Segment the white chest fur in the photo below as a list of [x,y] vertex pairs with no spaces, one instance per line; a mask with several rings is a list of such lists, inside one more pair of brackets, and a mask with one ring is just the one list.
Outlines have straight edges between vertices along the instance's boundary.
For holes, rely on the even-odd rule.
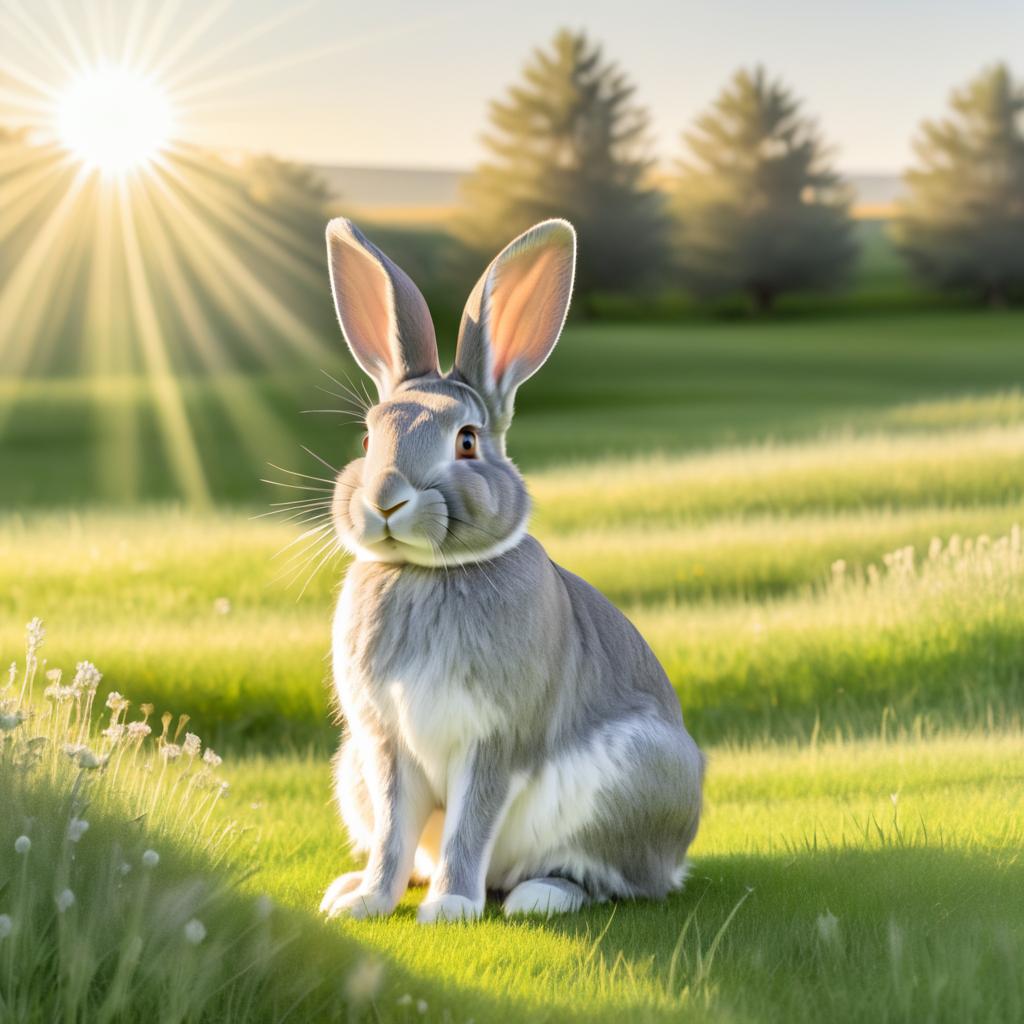
[[361,729],[379,728],[405,748],[424,771],[439,805],[444,805],[453,768],[461,764],[474,743],[503,726],[504,713],[476,682],[468,677],[460,658],[444,644],[410,644],[403,657],[390,657],[383,666],[365,649],[359,658],[352,657],[365,624],[358,618],[367,611],[356,608],[352,589],[346,581],[340,596],[333,627],[333,661],[335,684],[341,706],[354,737],[358,739]]

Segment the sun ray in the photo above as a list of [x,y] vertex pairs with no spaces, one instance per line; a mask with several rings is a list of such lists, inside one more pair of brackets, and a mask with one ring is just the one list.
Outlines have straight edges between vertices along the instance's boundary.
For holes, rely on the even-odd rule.
[[[17,375],[26,365],[25,352],[29,349],[40,317],[45,310],[48,299],[45,284],[59,272],[60,235],[66,229],[80,193],[89,179],[87,171],[80,167],[59,203],[55,206],[35,237],[22,253],[0,292],[0,361],[6,374]],[[20,338],[20,351],[14,348]]]
[[[8,0],[6,13],[16,18],[23,31],[20,38],[31,40],[31,48],[45,60],[59,66],[65,75],[72,76],[80,70],[39,26],[37,22],[30,16],[16,0]],[[5,23],[10,27],[13,23],[9,20]]]
[[185,410],[179,386],[172,372],[149,285],[131,210],[129,184],[120,180],[117,184],[117,204],[130,293],[135,312],[140,343],[163,431],[165,452],[184,494],[193,505],[206,506],[210,504],[210,494],[196,443]]
[[220,46],[208,51],[191,63],[178,69],[174,74],[169,74],[167,80],[168,87],[177,90],[182,83],[194,78],[208,66],[222,64],[225,57],[301,15],[314,6],[316,0],[304,0],[304,2],[295,4],[235,35]]
[[297,317],[295,313],[282,304],[232,251],[160,177],[155,175],[154,179],[161,188],[169,205],[198,240],[203,239],[216,264],[244,294],[284,338],[295,342],[298,348],[308,355],[323,358],[327,353],[322,339]]
[[169,46],[162,51],[159,56],[150,66],[151,73],[158,78],[168,74],[174,65],[203,34],[222,17],[231,4],[233,0],[219,0],[212,4]]
[[[238,194],[219,182],[207,176],[201,182],[170,161],[163,161],[160,166],[192,199],[201,204],[208,215],[233,231],[241,235],[258,250],[289,274],[302,277],[310,286],[317,287],[322,283],[322,274],[296,260],[295,239],[280,222],[275,223],[268,215],[243,204]],[[283,252],[281,247],[286,247],[291,252]]]
[[285,424],[266,404],[259,401],[250,387],[235,387],[228,374],[232,368],[214,329],[187,282],[179,259],[159,221],[148,189],[139,189],[135,207],[150,250],[154,253],[161,272],[162,280],[181,313],[190,334],[197,343],[196,349],[205,368],[210,374],[209,380],[231,422],[238,440],[248,452],[254,467],[259,466],[275,442],[289,435]]
[[[273,12],[235,35],[223,35],[231,0],[212,0],[189,18],[179,0],[142,0],[128,4],[105,0],[69,5],[52,0],[0,2],[0,34],[13,42],[0,59],[0,106],[14,131],[0,133],[0,244],[9,255],[0,284],[0,371],[7,382],[53,372],[80,374],[97,434],[96,488],[103,497],[125,502],[149,494],[155,474],[164,471],[171,484],[156,485],[201,506],[219,484],[200,440],[211,430],[229,430],[255,476],[267,457],[286,458],[291,436],[276,410],[274,395],[238,370],[279,364],[290,354],[322,365],[336,356],[311,308],[324,287],[318,240],[307,249],[308,226],[298,228],[274,207],[275,189],[306,188],[285,166],[249,160],[237,166],[214,153],[188,146],[190,123],[182,92],[198,89],[191,108],[211,104],[213,84],[242,64],[236,54],[312,7],[313,0]],[[138,99],[145,81],[182,116],[180,133],[160,132],[149,153],[134,146],[154,121],[144,114],[134,127],[113,123],[107,111]],[[248,61],[243,80],[308,59],[311,54],[296,52],[270,63]],[[312,187],[295,195],[313,214],[324,198]],[[291,510],[302,520],[321,513],[322,507]],[[13,405],[0,409],[0,434]],[[107,91],[90,89],[106,74]],[[346,40],[342,49],[361,43],[363,37]]]
[[[72,24],[65,9],[59,7],[56,0],[48,0],[47,5],[51,15],[50,22],[60,34],[72,55],[78,70],[82,70],[89,66],[97,59],[97,55],[90,55],[82,43],[80,38],[72,29]],[[140,3],[136,6],[141,9],[144,4]]]

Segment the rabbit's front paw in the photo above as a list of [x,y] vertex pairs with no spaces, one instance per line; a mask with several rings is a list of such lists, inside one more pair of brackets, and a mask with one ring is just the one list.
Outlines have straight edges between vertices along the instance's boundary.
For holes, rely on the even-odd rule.
[[450,894],[426,900],[419,907],[417,917],[420,924],[433,924],[443,922],[451,922],[463,920],[470,921],[478,919],[481,915],[483,910],[483,900],[477,902],[462,896]]
[[319,908],[321,913],[328,913],[335,902],[341,897],[357,889],[362,883],[363,872],[356,871],[342,874],[329,885],[324,895]]
[[394,901],[382,892],[366,891],[358,888],[353,891],[337,896],[323,911],[331,919],[345,916],[355,919],[386,916],[391,914],[394,909]]

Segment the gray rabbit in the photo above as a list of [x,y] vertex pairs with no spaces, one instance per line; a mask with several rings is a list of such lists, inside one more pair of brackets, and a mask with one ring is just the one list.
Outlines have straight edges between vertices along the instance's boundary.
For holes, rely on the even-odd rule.
[[527,530],[530,504],[524,482],[504,450],[516,389],[545,363],[559,336],[568,310],[575,268],[575,231],[563,219],[541,222],[508,245],[490,265],[467,300],[452,372],[440,372],[434,329],[425,301],[413,282],[350,222],[339,218],[328,224],[327,241],[335,304],[343,332],[358,364],[376,382],[380,401],[368,411],[365,456],[344,467],[336,482],[332,513],[339,538],[352,555],[333,623],[333,677],[347,729],[335,765],[337,801],[356,851],[367,853],[366,869],[340,876],[328,887],[320,909],[331,917],[391,914],[413,877],[430,883],[418,914],[421,923],[480,917],[487,889],[505,893],[505,914],[555,914],[614,897],[661,898],[684,883],[686,850],[694,837],[700,815],[703,762],[663,668],[631,623],[593,587],[554,563]]

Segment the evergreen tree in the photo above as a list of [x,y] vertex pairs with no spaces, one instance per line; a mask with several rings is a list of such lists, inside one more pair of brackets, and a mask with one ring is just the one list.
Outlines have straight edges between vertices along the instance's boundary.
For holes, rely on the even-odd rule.
[[1004,65],[997,65],[981,73],[963,89],[953,92],[948,118],[923,123],[915,148],[919,164],[904,176],[909,191],[896,226],[897,240],[916,272],[925,280],[942,288],[969,288],[996,305],[1024,294],[1024,135],[1021,122],[1024,94]]
[[769,309],[781,292],[833,288],[846,279],[856,254],[846,192],[829,163],[829,154],[813,122],[801,113],[800,103],[782,83],[769,79],[762,68],[738,71],[708,110],[683,137],[690,153],[680,164],[675,191],[679,223],[680,260],[685,282],[700,295],[711,296],[745,291],[759,310]]
[[551,216],[567,217],[574,225],[581,239],[575,291],[583,297],[598,291],[625,291],[655,277],[667,252],[666,218],[661,194],[648,183],[651,167],[647,114],[635,101],[635,88],[618,66],[604,59],[602,50],[583,34],[563,30],[557,33],[548,49],[537,49],[523,69],[523,79],[490,106],[490,126],[483,140],[489,155],[464,186],[465,207],[457,231],[477,262],[488,259],[513,236],[538,221]]

